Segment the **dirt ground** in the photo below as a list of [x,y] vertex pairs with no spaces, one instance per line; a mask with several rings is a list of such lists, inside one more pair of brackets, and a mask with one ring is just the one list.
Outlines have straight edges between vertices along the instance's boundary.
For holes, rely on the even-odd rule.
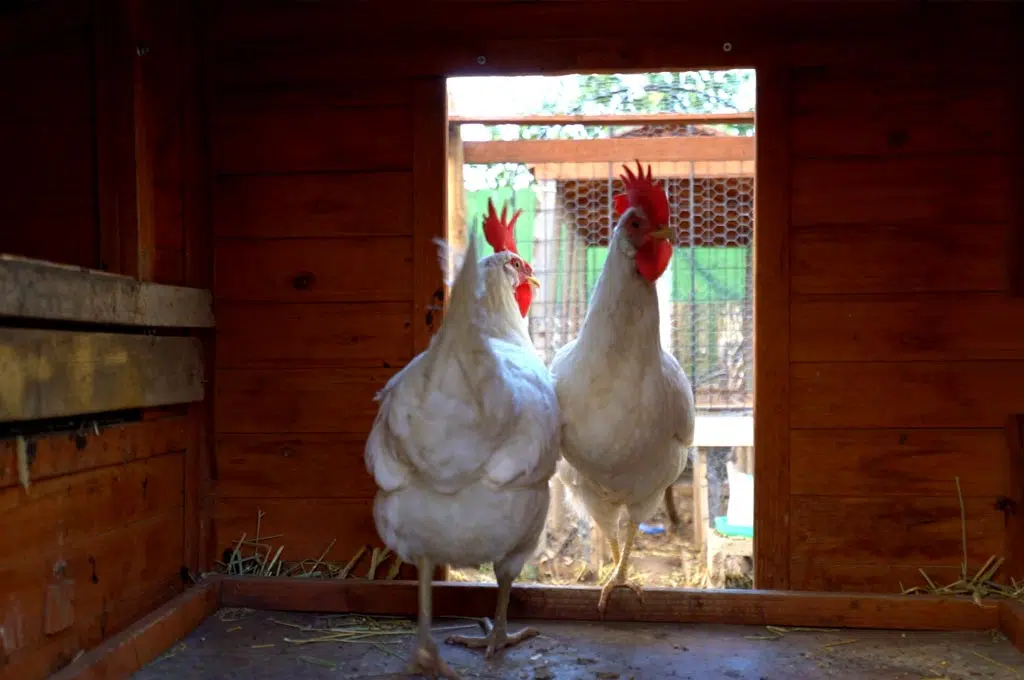
[[[487,661],[480,651],[443,644],[451,632],[477,634],[479,622],[463,619],[435,619],[434,636],[444,660],[465,680],[484,678],[519,680],[658,680],[671,678],[695,680],[865,680],[1010,680],[1024,675],[1024,658],[1000,633],[979,631],[953,633],[823,629],[808,631],[787,630],[783,635],[769,636],[764,628],[748,626],[511,621],[512,631],[529,624],[541,634]],[[134,680],[263,680],[335,678],[349,680],[401,678],[412,653],[414,624],[410,620],[359,616],[332,616],[249,610],[223,609],[204,621],[195,631],[133,676]]]
[[[699,550],[693,544],[693,519],[690,499],[676,492],[676,505],[682,522],[677,532],[672,530],[664,507],[647,521],[647,525],[664,527],[663,533],[638,533],[630,563],[629,578],[644,586],[701,588],[710,586]],[[607,577],[613,567],[609,550],[596,551],[593,539],[599,534],[588,532],[588,521],[576,518],[569,510],[563,531],[556,531],[549,528],[536,555],[523,569],[518,581],[552,585],[595,585],[599,583],[597,570],[598,556],[603,552],[600,576]],[[449,580],[468,582],[494,582],[494,572],[489,564],[479,569],[449,569]],[[735,568],[726,578],[725,588],[752,588],[750,575]]]

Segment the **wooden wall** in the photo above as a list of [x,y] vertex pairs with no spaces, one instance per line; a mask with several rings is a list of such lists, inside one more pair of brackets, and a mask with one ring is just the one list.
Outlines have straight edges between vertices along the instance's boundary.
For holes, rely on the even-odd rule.
[[[0,121],[0,252],[126,274],[143,280],[200,287],[209,285],[211,264],[199,235],[204,191],[198,173],[201,155],[196,94],[185,87],[196,71],[196,57],[184,30],[187,3],[90,2],[85,0],[52,0],[34,3],[9,3],[0,10],[0,80],[3,92]],[[47,427],[31,421],[0,424],[0,678],[41,679],[162,604],[184,587],[183,566],[196,571],[200,562],[205,406],[194,404],[122,413],[98,427],[47,435]],[[15,268],[0,272],[4,303],[0,311],[0,333],[6,362],[20,362],[18,335],[42,319],[41,330],[86,339],[96,323],[175,326],[151,321],[175,310],[131,306],[138,288],[104,276],[93,286],[83,274],[78,288],[41,277],[30,304],[18,305]],[[30,486],[21,486],[17,464],[16,432],[25,434]],[[89,317],[98,312],[124,316],[139,315],[135,321]],[[5,388],[13,378],[7,363],[0,370]],[[60,373],[69,356],[50,356]],[[116,304],[103,290],[120,286]],[[75,376],[93,377],[81,365]],[[172,292],[151,299],[177,300]],[[0,422],[9,417],[6,400]],[[46,309],[40,317],[25,310]]]
[[[645,25],[624,24],[622,3],[432,3],[395,19],[372,7],[316,3],[248,3],[221,0],[210,23],[217,259],[215,288],[218,302],[216,539],[221,548],[253,526],[259,506],[292,555],[310,557],[335,537],[337,557],[374,538],[361,449],[374,409],[371,394],[424,343],[419,309],[430,304],[434,264],[417,246],[442,229],[443,155],[417,157],[417,135],[438,133],[421,121],[443,110],[440,76],[747,66],[759,68],[757,219],[757,580],[760,587],[891,590],[920,581],[917,567],[926,567],[940,579],[954,578],[960,561],[960,522],[954,475],[962,481],[971,569],[995,553],[1008,556],[1006,571],[1024,577],[1022,521],[997,507],[1023,506],[1019,431],[1006,427],[1011,415],[1024,412],[1024,350],[1019,297],[1021,216],[1010,188],[1019,174],[1009,98],[1016,96],[1009,30],[1019,19],[1008,4],[836,3],[750,3],[744,14],[707,4],[645,3]],[[416,83],[426,83],[437,104],[417,111]],[[389,38],[363,28],[387,24]]]
[[1007,438],[1008,416],[1024,411],[1024,302],[1011,294],[1012,261],[1009,254],[1015,222],[1012,183],[1017,161],[1013,143],[1019,116],[1012,101],[1014,75],[996,34],[988,51],[933,61],[796,67],[787,70],[790,204],[790,582],[794,588],[892,591],[898,583],[924,585],[918,567],[945,583],[958,579],[961,559],[961,517],[954,476],[960,479],[966,513],[968,563],[975,569],[992,555],[1011,555],[1010,514],[1001,509],[1001,498],[1020,500]]

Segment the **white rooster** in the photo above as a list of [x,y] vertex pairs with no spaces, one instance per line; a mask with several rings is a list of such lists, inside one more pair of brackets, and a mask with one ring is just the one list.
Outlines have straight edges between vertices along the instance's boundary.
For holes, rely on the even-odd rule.
[[[694,401],[691,384],[675,358],[661,348],[658,300],[654,283],[665,272],[672,254],[668,225],[668,201],[663,189],[652,181],[649,166],[646,177],[638,161],[638,175],[625,167],[625,194],[614,197],[616,212],[621,214],[610,239],[608,257],[593,292],[579,336],[559,350],[551,363],[563,422],[562,451],[564,458],[557,471],[577,505],[582,505],[609,540],[615,568],[601,590],[598,608],[603,615],[612,589],[627,585],[642,599],[641,587],[626,583],[628,562],[639,523],[654,513],[667,490],[683,470],[695,427]],[[628,513],[627,533],[620,549],[617,524],[623,507]]]
[[511,585],[536,548],[549,506],[549,486],[559,455],[559,415],[553,380],[531,344],[525,319],[536,282],[529,264],[517,253],[512,231],[519,212],[508,223],[504,208],[500,220],[490,202],[483,232],[496,253],[477,261],[476,237],[471,234],[463,265],[453,285],[447,317],[427,349],[390,380],[378,396],[380,408],[366,445],[365,461],[379,488],[374,505],[375,525],[384,543],[404,560],[418,565],[420,609],[417,647],[413,671],[432,677],[458,678],[440,657],[430,634],[432,574],[436,563],[465,568],[493,562],[499,591],[494,625],[485,620],[486,637],[452,636],[447,643],[486,648],[486,656],[538,634],[533,628],[507,634],[507,611]]

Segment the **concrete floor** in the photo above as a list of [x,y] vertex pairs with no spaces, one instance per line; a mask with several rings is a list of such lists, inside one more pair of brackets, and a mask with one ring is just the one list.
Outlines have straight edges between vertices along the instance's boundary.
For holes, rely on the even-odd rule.
[[[991,678],[1008,680],[1024,678],[1024,658],[998,632],[922,633],[891,631],[785,631],[779,637],[760,627],[703,625],[594,624],[533,621],[542,634],[485,662],[482,653],[442,644],[449,630],[435,632],[444,659],[464,678],[635,680],[670,678],[701,680],[792,680],[808,678],[950,680]],[[350,642],[333,641],[298,644],[292,641],[323,636],[327,627],[367,626],[349,617],[225,609],[203,622],[195,631],[133,677],[137,680],[237,679],[397,678],[407,663],[412,646],[411,623],[393,619],[372,618],[368,624],[389,631],[385,634]],[[435,629],[468,626],[458,632],[474,634],[480,631],[473,620],[437,620]],[[511,630],[518,630],[524,622],[512,622]],[[300,630],[304,625],[318,630]]]

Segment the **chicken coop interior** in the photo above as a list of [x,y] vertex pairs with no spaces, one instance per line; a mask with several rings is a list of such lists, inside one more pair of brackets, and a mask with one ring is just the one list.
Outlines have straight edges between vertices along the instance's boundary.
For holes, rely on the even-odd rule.
[[[0,6],[0,179],[0,679],[381,678],[412,671],[449,678],[1014,678],[1024,674],[1024,175],[1022,8],[1018,3],[829,2],[484,2],[376,3],[333,0],[17,0]],[[508,464],[543,458],[527,475],[536,521],[490,515],[500,503],[470,505],[387,463],[399,440],[424,449],[470,417],[456,408],[431,432],[420,428],[455,378],[491,396],[514,380],[471,379],[497,350],[461,355],[457,340],[489,318],[491,281],[511,277],[532,297],[495,293],[511,315],[507,356],[541,386],[469,430],[477,442],[488,436],[507,458],[470,482],[474,493],[497,494]],[[570,444],[612,430],[587,407],[608,402],[631,414],[627,442],[669,434],[681,470],[616,520],[617,537],[574,497],[587,475]],[[451,556],[521,539],[538,541],[509,589],[504,567],[453,565],[431,554],[399,555],[412,538]],[[660,349],[663,393],[623,380],[643,333]],[[669,465],[649,450],[611,471],[629,481]],[[434,503],[389,516],[392,478]],[[496,427],[529,408],[546,430],[523,441]],[[566,362],[598,326],[614,351]],[[535,101],[516,88],[551,83],[555,97]],[[639,303],[601,307],[617,285]],[[662,256],[652,276],[640,253]],[[424,401],[407,401],[424,374]]]

